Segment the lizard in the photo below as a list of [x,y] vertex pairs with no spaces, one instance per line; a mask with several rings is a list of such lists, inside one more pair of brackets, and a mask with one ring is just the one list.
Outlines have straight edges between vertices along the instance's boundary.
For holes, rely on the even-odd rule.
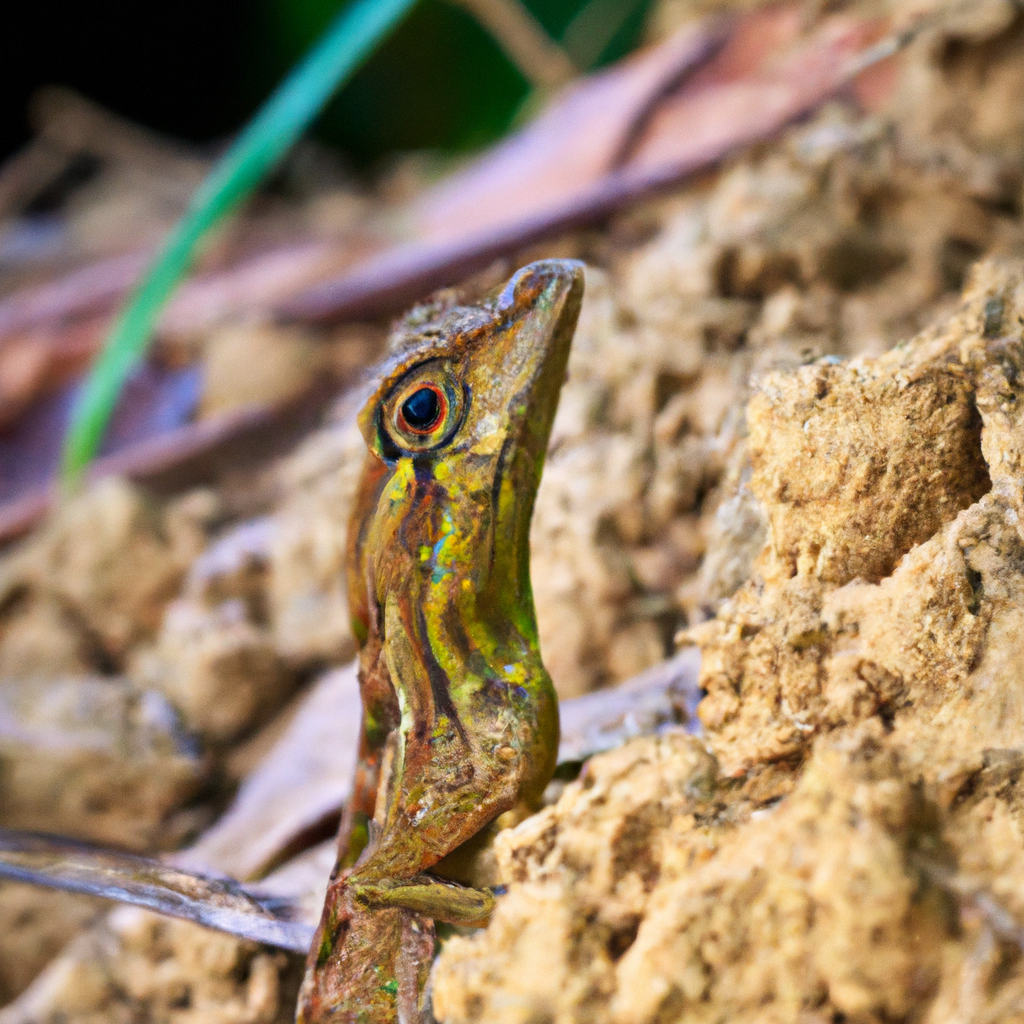
[[453,882],[445,869],[503,814],[534,806],[554,772],[559,736],[557,697],[541,658],[529,570],[529,525],[583,294],[583,266],[572,260],[547,260],[521,268],[497,295],[475,307],[457,307],[417,331],[387,362],[358,422],[369,449],[348,532],[347,579],[350,612],[358,644],[363,723],[357,771],[338,837],[338,858],[306,966],[297,1013],[298,1024],[413,1024],[425,1018],[426,978],[435,948],[434,921],[466,926],[486,922],[495,900],[490,890]]

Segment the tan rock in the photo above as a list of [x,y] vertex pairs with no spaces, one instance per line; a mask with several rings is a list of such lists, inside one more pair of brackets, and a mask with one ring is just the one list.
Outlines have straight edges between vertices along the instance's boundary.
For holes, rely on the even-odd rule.
[[6,1005],[24,990],[29,984],[63,948],[68,940],[102,911],[103,902],[66,893],[3,881],[0,885],[0,1006]]
[[164,605],[177,590],[189,562],[199,551],[202,534],[202,522],[188,521],[187,509],[176,517],[152,501],[138,488],[121,479],[107,477],[58,510],[39,534],[15,555],[9,571],[14,579],[30,589],[48,594],[63,604],[97,640],[109,657],[121,658],[132,644],[152,634],[160,624]]
[[215,538],[190,567],[183,590],[184,596],[208,607],[213,607],[226,601],[235,600],[243,602],[249,619],[258,624],[265,624],[268,616],[267,597],[270,551],[276,525],[272,517],[266,516],[241,523]]
[[292,327],[259,323],[224,327],[206,342],[203,366],[203,385],[200,416],[207,417],[241,408],[279,405],[297,396],[311,385],[326,362],[325,350],[319,339],[305,331]]
[[[1017,265],[989,264],[980,268],[962,308],[947,325],[877,360],[856,360],[844,367],[816,366],[766,380],[750,407],[751,490],[766,509],[770,538],[758,564],[758,575],[696,636],[704,651],[702,682],[710,694],[699,711],[727,772],[797,753],[818,731],[877,714],[893,716],[904,706],[947,716],[953,729],[960,720],[955,703],[964,692],[997,693],[1010,677],[1000,633],[1015,636],[1019,582],[1003,568],[1018,561],[1022,442],[1016,406],[1018,352],[991,326],[996,308],[1007,326],[1024,313],[1024,293]],[[1015,721],[992,708],[989,737],[1015,734]],[[956,748],[956,757],[981,756],[980,737]],[[975,723],[983,705],[975,697],[970,717]]]
[[15,1003],[0,1011],[1,1024],[131,1024],[143,1009],[148,1019],[169,1024],[284,1024],[292,1019],[301,971],[300,959],[178,920],[164,918],[135,908],[122,908],[107,917],[104,924],[79,936],[65,953],[49,967]]
[[176,713],[156,691],[140,691],[120,677],[71,677],[57,680],[33,679],[0,681],[0,822],[5,827],[41,830],[136,849],[150,849],[167,841],[168,816],[200,788],[208,770],[192,739],[182,731]]
[[277,654],[270,631],[249,621],[244,602],[234,598],[210,608],[185,600],[171,602],[166,611],[163,625],[154,649],[141,653],[133,662],[130,673],[140,684],[160,690],[181,712],[189,728],[215,742],[228,742],[269,719],[289,698],[298,680]]
[[88,674],[99,667],[95,642],[59,601],[47,594],[25,594],[21,595],[7,611],[0,628],[0,679]]
[[268,616],[276,650],[288,663],[301,666],[348,661],[355,653],[347,600],[344,563],[348,522],[366,452],[365,443],[354,422],[355,409],[347,411],[341,422],[312,436],[303,444],[282,470],[282,483],[287,497],[275,513],[273,534],[269,545]]

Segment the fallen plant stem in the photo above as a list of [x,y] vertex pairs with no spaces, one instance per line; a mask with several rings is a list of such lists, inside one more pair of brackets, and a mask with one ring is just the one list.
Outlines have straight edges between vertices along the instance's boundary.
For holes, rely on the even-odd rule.
[[563,85],[578,75],[579,71],[564,50],[552,40],[527,8],[518,0],[454,0],[457,4],[469,12],[494,39],[508,58],[535,90],[550,91]]

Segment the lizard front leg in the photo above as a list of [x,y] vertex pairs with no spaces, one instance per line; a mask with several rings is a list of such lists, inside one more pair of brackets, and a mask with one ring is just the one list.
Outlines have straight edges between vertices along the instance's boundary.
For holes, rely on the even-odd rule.
[[495,897],[490,890],[466,887],[424,873],[410,878],[375,881],[368,880],[356,873],[346,880],[352,899],[360,906],[368,910],[403,909],[437,921],[464,926],[480,926],[486,923],[494,907]]
[[355,884],[392,887],[396,882],[423,874],[504,812],[514,808],[538,781],[549,778],[557,743],[557,703],[548,675],[539,667],[530,686],[508,684],[496,677],[449,680],[442,691],[438,683],[439,667],[431,662],[437,638],[430,635],[422,608],[393,593],[387,597],[384,613],[384,650],[401,715],[378,795],[375,837],[349,879]]
[[423,634],[415,608],[392,595],[384,609],[384,651],[401,714],[400,724],[390,736],[380,764],[381,783],[369,843],[355,866],[343,871],[331,884],[327,901],[331,909],[321,924],[317,978],[334,987],[338,978],[347,978],[346,987],[325,996],[310,978],[302,1003],[311,1007],[331,1002],[338,1012],[356,1014],[361,999],[379,991],[378,977],[387,975],[396,981],[402,973],[400,961],[391,962],[389,944],[397,920],[440,921],[463,925],[484,924],[493,907],[494,895],[486,890],[460,886],[428,874],[429,869],[480,831],[497,816],[515,806],[534,767],[522,736],[543,736],[546,751],[554,742],[548,733],[558,733],[554,694],[539,701],[521,698],[522,704],[495,715],[493,705],[483,714],[473,687],[453,688],[447,710],[442,713],[430,684],[429,638]]

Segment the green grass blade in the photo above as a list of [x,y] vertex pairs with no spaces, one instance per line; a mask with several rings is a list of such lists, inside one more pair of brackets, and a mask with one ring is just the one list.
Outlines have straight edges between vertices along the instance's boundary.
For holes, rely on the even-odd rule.
[[162,309],[189,268],[202,239],[258,186],[337,91],[417,0],[355,0],[342,11],[307,57],[294,69],[245,128],[194,196],[187,213],[172,231],[147,274],[118,317],[82,389],[71,418],[62,456],[62,483],[66,489],[74,484],[96,453],[126,377],[143,356]]

